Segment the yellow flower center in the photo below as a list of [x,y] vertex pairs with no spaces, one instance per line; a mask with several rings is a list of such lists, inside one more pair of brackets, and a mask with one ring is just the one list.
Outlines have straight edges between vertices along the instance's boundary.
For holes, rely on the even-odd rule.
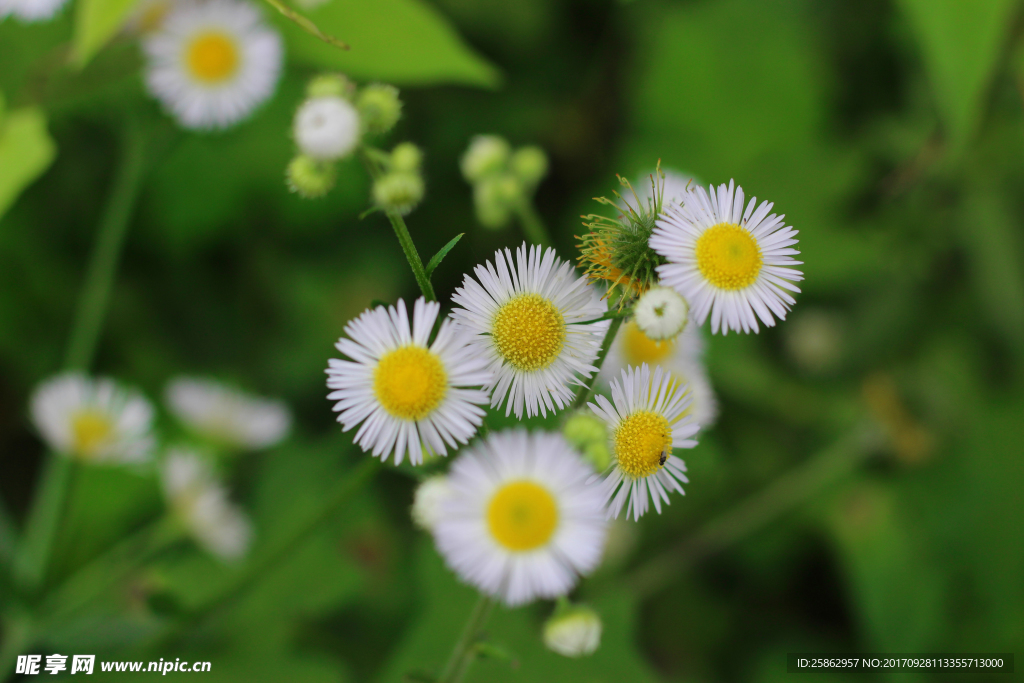
[[672,451],[672,432],[667,420],[663,415],[650,411],[638,411],[631,414],[622,421],[614,432],[613,441],[618,464],[623,473],[635,479],[646,477],[658,471]]
[[712,285],[722,290],[739,290],[750,286],[756,281],[763,263],[760,247],[749,231],[735,224],[721,223],[708,229],[698,238],[695,251],[699,270]]
[[438,407],[446,395],[447,387],[447,374],[439,358],[428,350],[418,346],[407,346],[386,353],[380,360],[374,374],[374,390],[377,398],[388,413],[401,419],[412,421],[421,420]]
[[72,450],[77,454],[84,457],[92,457],[100,447],[112,437],[115,428],[107,415],[98,411],[86,410],[74,415],[71,422],[72,440]]
[[550,366],[562,350],[566,336],[566,325],[561,313],[552,302],[537,294],[522,294],[510,300],[499,309],[493,321],[491,334],[494,345],[501,357],[518,370],[532,372]]
[[547,489],[531,481],[515,481],[506,484],[495,493],[487,508],[487,523],[492,536],[502,546],[508,550],[520,552],[532,550],[547,544],[557,527],[559,515],[556,500]]
[[656,365],[674,352],[676,344],[675,340],[654,341],[647,337],[634,321],[630,321],[625,327],[623,334],[622,349],[627,364],[638,367],[643,363],[650,365]]
[[225,33],[214,30],[209,30],[201,33],[191,40],[186,51],[186,62],[189,71],[194,78],[207,84],[216,84],[229,78],[236,72],[240,59],[238,48],[233,37]]

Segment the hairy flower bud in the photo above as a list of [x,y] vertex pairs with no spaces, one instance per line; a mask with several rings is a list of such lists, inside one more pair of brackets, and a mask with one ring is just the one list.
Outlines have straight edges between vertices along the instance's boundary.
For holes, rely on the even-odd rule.
[[353,83],[344,75],[335,73],[317,75],[308,84],[306,90],[307,98],[334,97],[338,97],[350,99],[355,87]]
[[482,226],[496,230],[506,226],[512,218],[510,205],[503,198],[501,183],[499,178],[488,178],[474,185],[474,206],[477,219]]
[[317,160],[305,155],[297,155],[289,164],[286,170],[287,183],[290,189],[305,198],[319,198],[326,194],[334,185],[336,177],[336,170],[333,164]]
[[374,134],[384,133],[392,129],[401,117],[402,105],[397,88],[384,84],[371,84],[362,89],[357,98],[356,104],[364,126],[367,131]]
[[385,211],[405,215],[411,212],[419,203],[422,199],[425,191],[424,183],[420,175],[412,172],[392,171],[375,182],[373,186],[373,199],[378,206]]
[[466,180],[471,183],[476,183],[495,173],[503,171],[509,159],[510,149],[508,142],[499,136],[491,135],[481,135],[473,138],[461,161],[461,170]]
[[414,172],[419,170],[422,162],[422,153],[416,145],[408,142],[405,142],[398,145],[392,150],[391,157],[391,167],[393,171],[406,172]]
[[296,142],[302,153],[318,160],[333,160],[341,158],[351,153],[358,143],[360,135],[359,118],[353,106],[346,100],[337,96],[325,96],[310,99],[303,103],[296,114],[293,125],[293,132]]
[[553,651],[568,657],[578,657],[592,654],[599,648],[602,629],[602,623],[599,615],[589,607],[565,603],[558,606],[554,614],[544,625],[543,638],[545,645]]

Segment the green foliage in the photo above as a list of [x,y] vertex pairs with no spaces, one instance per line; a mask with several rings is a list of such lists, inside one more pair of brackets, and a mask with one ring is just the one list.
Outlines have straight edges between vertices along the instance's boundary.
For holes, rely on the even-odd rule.
[[465,233],[461,233],[451,240],[434,255],[427,264],[425,268],[428,278],[432,273],[438,267],[444,258],[459,241],[463,237]]
[[56,154],[56,145],[48,133],[45,113],[37,108],[24,108],[11,111],[0,120],[0,218],[5,213],[25,187],[31,183],[49,167]]
[[347,43],[351,48],[348,52],[311,38],[299,28],[281,19],[278,23],[286,38],[290,58],[299,63],[322,69],[337,69],[356,78],[378,79],[401,85],[421,85],[451,83],[492,88],[500,81],[497,70],[463,43],[455,32],[440,14],[419,0],[378,0],[368,3],[352,0],[333,0],[305,13],[320,29]]
[[88,63],[97,52],[103,48],[106,44],[122,26],[131,9],[137,4],[136,0],[80,0],[75,6],[75,22],[72,52],[72,59],[79,68]]

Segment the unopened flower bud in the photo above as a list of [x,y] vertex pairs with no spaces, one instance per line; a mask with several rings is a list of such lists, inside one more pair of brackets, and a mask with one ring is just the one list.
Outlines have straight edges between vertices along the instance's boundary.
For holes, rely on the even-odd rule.
[[657,286],[651,288],[639,298],[634,309],[635,320],[638,328],[652,341],[662,341],[675,338],[684,330],[688,320],[689,305],[673,288]]
[[304,154],[319,160],[334,160],[346,156],[354,150],[359,140],[359,117],[353,106],[343,98],[336,96],[324,96],[310,99],[303,103],[296,114],[293,126],[293,132],[297,145]]
[[499,136],[491,135],[481,135],[473,138],[461,161],[461,170],[466,180],[471,183],[477,183],[489,175],[503,171],[509,159],[510,149],[508,142]]
[[375,134],[384,133],[392,129],[400,118],[402,105],[397,88],[384,84],[372,84],[365,87],[359,94],[357,100],[357,106],[365,128],[369,132]]
[[553,615],[544,625],[543,638],[545,644],[550,650],[568,657],[578,657],[592,654],[599,648],[602,629],[602,623],[599,615],[588,606],[560,604]]
[[538,146],[528,146],[518,149],[513,153],[509,162],[510,169],[526,187],[533,189],[548,172],[548,159],[546,153]]
[[387,174],[375,182],[373,186],[373,198],[376,204],[385,211],[405,215],[411,212],[423,198],[424,192],[424,183],[420,175],[410,172],[399,172],[395,171]]
[[603,472],[611,463],[611,455],[608,443],[608,432],[606,423],[588,410],[580,411],[568,418],[562,429],[563,436],[575,447],[594,468],[598,472]]
[[474,206],[479,223],[486,228],[499,229],[508,224],[511,219],[511,209],[507,202],[503,200],[500,179],[494,178],[486,178],[474,186]]
[[398,145],[392,150],[391,157],[391,166],[392,170],[402,172],[414,172],[419,170],[422,162],[422,152],[412,143],[406,142]]
[[336,170],[333,164],[317,160],[305,155],[298,155],[289,164],[286,171],[287,184],[292,191],[305,198],[318,198],[326,194],[334,185],[336,177]]
[[449,494],[448,478],[444,475],[437,475],[424,480],[415,491],[412,509],[412,518],[415,524],[428,532],[432,531],[435,524],[440,518],[442,508]]
[[342,74],[322,74],[313,78],[308,84],[306,90],[307,98],[336,97],[350,99],[354,89],[354,84]]

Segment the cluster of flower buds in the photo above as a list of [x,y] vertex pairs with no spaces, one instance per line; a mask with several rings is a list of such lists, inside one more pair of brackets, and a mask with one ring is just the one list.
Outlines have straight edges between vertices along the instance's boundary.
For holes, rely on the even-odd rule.
[[379,162],[387,170],[374,182],[372,191],[374,204],[386,212],[407,215],[420,203],[424,195],[424,183],[421,171],[422,153],[413,143],[405,142],[396,146],[389,155],[381,155]]
[[548,161],[545,152],[537,146],[525,146],[514,151],[503,137],[491,135],[475,136],[461,161],[461,170],[464,177],[474,188],[474,204],[478,220],[483,226],[497,230],[508,224],[519,207],[530,200],[537,186],[548,172]]
[[306,198],[320,198],[333,187],[336,179],[335,163],[356,151],[364,134],[382,134],[391,129],[401,116],[401,104],[395,87],[379,84],[368,85],[359,90],[351,81],[339,74],[324,74],[314,78],[307,87],[307,97],[299,107],[293,120],[293,136],[299,152],[287,166],[286,176],[289,188]]

